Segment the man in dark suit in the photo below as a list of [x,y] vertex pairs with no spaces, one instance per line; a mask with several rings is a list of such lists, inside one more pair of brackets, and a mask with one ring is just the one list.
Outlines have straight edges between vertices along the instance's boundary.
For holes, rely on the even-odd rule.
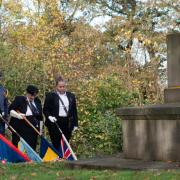
[[[25,116],[31,124],[39,130],[40,123],[43,119],[42,112],[42,107],[40,99],[37,97],[38,91],[37,87],[32,85],[29,85],[26,90],[26,96],[16,96],[9,108],[11,118],[10,123],[10,124],[20,135],[34,150],[36,149],[37,141],[37,132],[22,118]],[[12,133],[12,142],[16,147],[18,146],[19,138],[15,133]]]
[[54,147],[55,147],[58,151],[60,146],[61,134],[58,129],[55,123],[55,122],[58,124],[66,138],[69,141],[71,137],[72,133],[72,131],[76,130],[78,126],[78,120],[76,103],[76,99],[74,94],[65,90],[65,81],[60,77],[59,76],[56,80],[56,86],[55,91],[51,92],[46,95],[43,111],[46,118],[45,125],[47,126],[52,143]]

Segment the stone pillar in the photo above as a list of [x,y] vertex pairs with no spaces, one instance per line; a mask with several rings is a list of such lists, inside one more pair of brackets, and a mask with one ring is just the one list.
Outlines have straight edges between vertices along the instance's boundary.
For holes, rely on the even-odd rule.
[[168,46],[167,58],[168,84],[168,88],[164,90],[164,100],[165,104],[141,107],[128,108],[119,108],[117,111],[117,115],[121,117],[122,121],[123,131],[123,152],[126,158],[132,158],[146,160],[155,160],[172,161],[176,161],[180,162],[180,32],[175,34],[169,34],[167,37],[167,48]]
[[167,103],[173,103],[180,102],[180,33],[175,33],[167,35],[167,63],[168,81],[168,89],[167,87],[164,91],[164,102]]

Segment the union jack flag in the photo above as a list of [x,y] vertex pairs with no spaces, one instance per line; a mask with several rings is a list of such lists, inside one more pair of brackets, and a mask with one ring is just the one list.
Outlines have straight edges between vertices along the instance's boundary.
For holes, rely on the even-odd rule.
[[61,144],[59,152],[59,157],[63,159],[73,161],[73,160],[77,160],[77,159],[71,148],[64,135],[63,134],[60,142],[60,144]]

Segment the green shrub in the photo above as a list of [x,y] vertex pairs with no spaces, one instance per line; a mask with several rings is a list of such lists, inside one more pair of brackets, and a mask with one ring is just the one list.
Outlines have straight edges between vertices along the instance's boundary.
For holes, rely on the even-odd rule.
[[137,93],[132,93],[125,90],[117,78],[112,76],[107,78],[108,79],[103,79],[99,80],[95,79],[90,80],[83,83],[79,82],[79,96],[78,100],[79,116],[79,121],[80,127],[78,133],[74,136],[73,140],[73,144],[75,144],[75,148],[77,153],[81,156],[99,156],[105,154],[111,154],[116,152],[120,152],[122,149],[122,126],[120,118],[117,117],[115,113],[116,108],[123,106],[132,105],[137,101]]

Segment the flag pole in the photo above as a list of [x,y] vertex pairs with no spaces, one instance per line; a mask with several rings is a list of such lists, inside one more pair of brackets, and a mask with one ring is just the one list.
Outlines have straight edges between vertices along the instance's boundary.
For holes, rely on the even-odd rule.
[[20,141],[21,139],[23,143],[27,145],[26,146],[37,156],[33,159],[30,159],[34,161],[42,162],[42,160],[32,148],[20,135],[9,123],[10,122],[8,122],[3,118],[1,114],[0,115],[0,120],[1,118],[10,129],[10,131],[16,134],[20,139]]
[[69,143],[64,135],[62,131],[57,123],[58,122],[54,122],[62,136],[63,137],[66,144],[71,152],[74,159],[77,160],[77,158],[72,149]]
[[[74,159],[77,160],[77,158],[72,149],[66,138],[63,133],[58,124],[55,122],[56,125],[58,129],[62,135],[64,139],[64,140],[68,147],[71,152]],[[38,133],[38,135],[42,136],[42,134],[40,134],[40,132],[34,127],[32,123],[28,121],[28,119],[24,116],[22,116],[25,121]],[[20,113],[20,111],[16,111],[19,113]]]
[[[34,127],[34,125],[25,116],[22,116],[24,121],[25,120],[26,123],[32,128],[34,129],[34,130],[40,137],[43,137],[45,139],[44,136],[37,129],[36,127]],[[54,149],[53,150],[57,154],[59,153],[55,151]],[[18,113],[22,113],[20,111],[17,111]],[[50,144],[49,142],[46,140]],[[53,147],[54,148],[54,147]]]
[[[28,125],[32,127],[36,132],[37,134],[41,136],[41,134],[37,129],[37,127],[36,129],[30,121],[29,123],[29,120],[25,117],[27,116],[21,116],[24,118],[22,119],[26,121],[27,124],[28,122]],[[18,111],[16,112],[20,113],[20,111]]]
[[10,122],[8,122],[3,118],[1,114],[0,115],[0,119],[3,120],[5,124],[9,127],[12,132],[16,134],[20,139],[21,137],[17,131],[8,123]]

